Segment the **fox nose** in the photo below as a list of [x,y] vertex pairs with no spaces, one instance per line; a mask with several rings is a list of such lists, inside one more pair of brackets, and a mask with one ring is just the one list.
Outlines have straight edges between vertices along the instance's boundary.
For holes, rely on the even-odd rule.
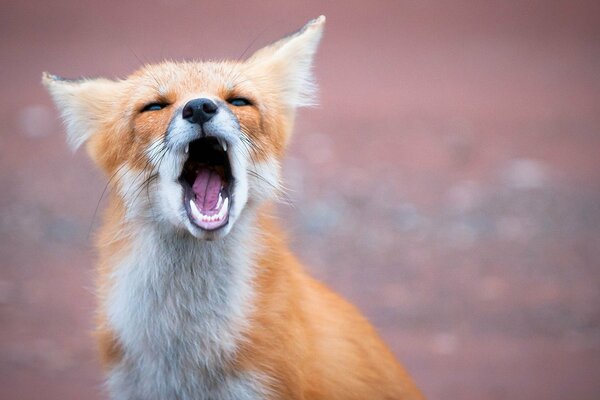
[[213,116],[217,114],[218,110],[217,104],[213,101],[207,98],[200,98],[191,100],[183,107],[182,114],[182,118],[192,123],[200,124],[200,125],[210,120]]

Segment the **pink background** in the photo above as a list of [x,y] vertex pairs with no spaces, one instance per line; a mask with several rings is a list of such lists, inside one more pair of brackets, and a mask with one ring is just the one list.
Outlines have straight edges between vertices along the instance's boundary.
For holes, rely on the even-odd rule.
[[71,155],[64,142],[64,133],[49,98],[39,83],[42,70],[69,77],[96,76],[123,77],[141,64],[164,59],[235,58],[296,29],[320,14],[328,15],[326,32],[315,66],[321,89],[320,107],[301,111],[284,173],[292,206],[280,206],[293,246],[310,271],[360,307],[372,321],[430,399],[600,399],[600,3],[591,1],[345,1],[261,2],[139,1],[70,2],[61,0],[0,3],[0,383],[1,399],[106,399],[92,337],[94,255],[89,234],[99,223],[93,216],[106,181],[81,152]]

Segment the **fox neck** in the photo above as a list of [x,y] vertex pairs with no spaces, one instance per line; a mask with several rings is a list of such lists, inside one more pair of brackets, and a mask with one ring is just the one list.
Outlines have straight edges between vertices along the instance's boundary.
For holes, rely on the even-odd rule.
[[181,363],[181,367],[195,367],[214,370],[231,359],[242,337],[251,313],[254,294],[252,282],[254,274],[254,261],[260,250],[260,233],[256,230],[258,214],[250,210],[246,210],[226,237],[215,241],[201,241],[187,233],[168,231],[157,224],[130,225],[130,246],[112,273],[112,286],[108,293],[106,305],[109,321],[123,347],[125,359],[130,358],[129,362],[154,360],[172,366]]

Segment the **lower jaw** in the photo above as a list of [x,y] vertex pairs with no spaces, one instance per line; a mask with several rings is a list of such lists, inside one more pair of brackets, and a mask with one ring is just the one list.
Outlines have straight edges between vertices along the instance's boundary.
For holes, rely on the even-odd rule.
[[192,216],[188,215],[188,217],[193,224],[204,231],[211,232],[219,230],[223,228],[228,224],[229,220],[228,215],[224,220],[218,221],[200,221],[196,219]]
[[206,232],[213,232],[224,229],[228,225],[231,207],[231,204],[229,198],[227,198],[227,204],[222,205],[225,209],[224,215],[214,220],[208,220],[199,215],[200,213],[196,207],[193,212],[193,201],[190,196],[185,196],[184,201],[184,207],[187,217],[192,225]]

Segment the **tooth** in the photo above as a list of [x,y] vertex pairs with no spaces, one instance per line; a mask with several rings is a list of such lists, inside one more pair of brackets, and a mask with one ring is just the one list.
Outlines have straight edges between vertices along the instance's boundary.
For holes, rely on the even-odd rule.
[[226,153],[227,150],[227,144],[224,140],[223,142],[223,148]]
[[190,206],[192,213],[193,216],[197,219],[202,219],[202,215],[198,209],[194,201],[192,200],[190,200]]
[[189,144],[187,144],[184,151],[185,151],[186,154],[189,153]]
[[219,215],[219,219],[223,219],[225,216],[228,210],[228,207],[229,199],[227,196],[223,202],[223,204],[218,214]]

